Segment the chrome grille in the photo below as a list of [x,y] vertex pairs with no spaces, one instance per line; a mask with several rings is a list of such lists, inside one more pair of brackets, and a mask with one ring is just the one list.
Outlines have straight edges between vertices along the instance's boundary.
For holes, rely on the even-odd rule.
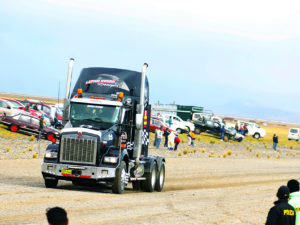
[[79,163],[86,164],[95,164],[96,162],[97,144],[97,138],[92,136],[84,135],[79,139],[76,134],[76,135],[62,135],[61,143],[60,156],[60,161],[63,162]]

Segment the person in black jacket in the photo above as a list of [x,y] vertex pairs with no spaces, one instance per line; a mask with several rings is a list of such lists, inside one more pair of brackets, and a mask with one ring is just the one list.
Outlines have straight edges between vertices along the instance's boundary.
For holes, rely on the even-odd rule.
[[289,194],[289,190],[287,186],[281,186],[278,190],[277,195],[278,199],[279,200],[274,202],[275,206],[272,207],[269,212],[267,218],[266,225],[295,225],[295,212],[293,207],[289,204],[288,203]]
[[275,133],[273,136],[273,149],[276,151],[277,146],[278,142],[278,137]]

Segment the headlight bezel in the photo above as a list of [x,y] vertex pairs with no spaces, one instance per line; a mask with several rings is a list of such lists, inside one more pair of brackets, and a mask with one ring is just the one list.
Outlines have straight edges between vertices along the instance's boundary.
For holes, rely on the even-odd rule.
[[118,157],[114,156],[104,156],[103,162],[105,163],[116,164],[118,163]]
[[57,159],[58,155],[58,152],[54,151],[46,151],[44,157],[47,159]]

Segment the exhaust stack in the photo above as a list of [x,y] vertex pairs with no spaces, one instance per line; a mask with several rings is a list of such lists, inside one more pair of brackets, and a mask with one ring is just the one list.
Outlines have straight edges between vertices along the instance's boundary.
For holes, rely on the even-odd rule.
[[137,106],[136,125],[137,129],[135,133],[135,139],[133,156],[136,160],[137,167],[139,164],[139,158],[141,154],[142,145],[142,141],[143,123],[144,110],[145,94],[145,90],[146,70],[148,66],[147,62],[146,64],[145,62],[142,68],[141,79],[140,98],[140,102]]
[[72,58],[70,58],[68,69],[68,75],[67,79],[66,88],[65,99],[69,99],[70,91],[71,84],[72,74],[74,59]]
[[63,121],[63,125],[64,125],[68,122],[69,118],[69,104],[70,90],[71,86],[72,72],[73,68],[74,60],[73,58],[70,58],[68,69],[68,73],[66,86],[66,90],[64,102],[64,106]]

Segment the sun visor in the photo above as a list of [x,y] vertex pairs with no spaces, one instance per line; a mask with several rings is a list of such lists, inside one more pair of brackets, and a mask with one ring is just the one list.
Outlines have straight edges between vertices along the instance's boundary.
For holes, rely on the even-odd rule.
[[[86,68],[82,70],[76,84],[75,85],[72,93],[72,97],[77,94],[77,89],[82,89],[84,93],[88,93],[108,95],[114,93],[123,92],[125,96],[129,96],[138,97],[140,96],[140,91],[141,73],[139,72],[127,70],[110,68],[103,68]],[[146,77],[146,82],[145,87],[146,89],[145,94],[148,98],[148,81]]]

